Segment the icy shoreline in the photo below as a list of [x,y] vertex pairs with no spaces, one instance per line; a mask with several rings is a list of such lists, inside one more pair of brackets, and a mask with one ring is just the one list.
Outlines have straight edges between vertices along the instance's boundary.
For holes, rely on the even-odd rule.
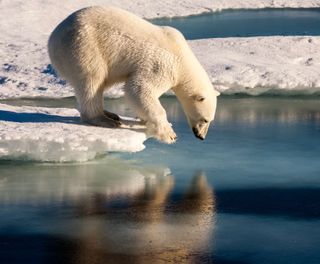
[[85,161],[93,159],[97,156],[109,152],[136,152],[144,149],[143,143],[146,139],[145,133],[124,129],[112,129],[83,125],[80,120],[78,111],[74,109],[58,108],[30,107],[25,106],[18,107],[0,104],[0,159],[19,159],[66,162],[73,161]]
[[7,37],[20,36],[23,40],[23,35],[27,33],[33,39],[37,36],[43,35],[48,35],[59,22],[72,12],[81,8],[94,5],[113,5],[125,9],[145,18],[175,17],[201,14],[202,13],[215,12],[228,9],[250,9],[273,8],[320,8],[320,0],[218,0],[214,1],[210,0],[180,0],[176,1],[166,0],[161,1],[145,0],[136,0],[132,1],[124,0],[78,0],[74,1],[68,0],[64,1],[63,7],[59,2],[53,0],[41,1],[37,0],[33,1],[14,0],[16,1],[5,0],[0,2],[0,8],[6,11],[6,16],[2,16],[0,20],[3,32],[3,40]]

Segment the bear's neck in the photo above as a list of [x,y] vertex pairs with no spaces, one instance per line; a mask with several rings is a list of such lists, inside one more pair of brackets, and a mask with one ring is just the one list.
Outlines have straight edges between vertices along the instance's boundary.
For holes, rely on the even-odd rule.
[[195,95],[195,94],[199,93],[199,89],[203,89],[203,87],[205,87],[207,82],[209,81],[208,76],[200,64],[198,64],[198,67],[193,67],[188,65],[184,65],[184,69],[181,72],[185,73],[181,75],[179,79],[178,84],[174,87],[172,89],[177,96],[178,97],[182,97]]
[[173,91],[178,98],[182,98],[194,95],[196,92],[194,88],[193,90],[193,85],[192,85],[189,83],[185,82],[181,82],[176,86],[172,88]]
[[209,79],[208,75],[192,51],[188,45],[181,50],[179,67],[178,72],[178,81],[176,86],[172,89],[178,98],[178,99],[182,99],[196,94],[200,91],[198,90],[204,88],[208,82],[211,83]]

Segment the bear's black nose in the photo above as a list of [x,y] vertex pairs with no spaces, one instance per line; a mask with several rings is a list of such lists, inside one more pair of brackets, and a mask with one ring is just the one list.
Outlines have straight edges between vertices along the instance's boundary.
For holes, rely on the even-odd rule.
[[201,135],[196,127],[193,127],[192,130],[196,138],[201,139],[199,140],[204,140],[205,138]]

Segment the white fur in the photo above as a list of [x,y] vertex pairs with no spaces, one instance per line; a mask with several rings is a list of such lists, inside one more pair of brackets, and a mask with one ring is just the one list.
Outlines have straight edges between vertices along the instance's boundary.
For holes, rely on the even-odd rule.
[[[149,133],[165,143],[175,142],[176,136],[170,124],[167,120],[166,112],[159,102],[159,97],[170,89],[174,91],[182,105],[191,127],[195,128],[205,136],[209,124],[200,126],[205,118],[209,123],[213,120],[216,106],[216,97],[218,93],[213,90],[211,83],[206,73],[192,52],[182,34],[173,28],[156,26],[126,11],[111,7],[90,7],[75,12],[58,25],[51,35],[48,44],[50,57],[53,65],[64,78],[74,87],[82,119],[94,125],[113,127],[121,126],[121,121],[116,121],[112,113],[104,113],[103,106],[103,92],[117,82],[125,82],[125,93],[129,103],[141,119],[146,122]],[[205,98],[201,103],[198,98]]]

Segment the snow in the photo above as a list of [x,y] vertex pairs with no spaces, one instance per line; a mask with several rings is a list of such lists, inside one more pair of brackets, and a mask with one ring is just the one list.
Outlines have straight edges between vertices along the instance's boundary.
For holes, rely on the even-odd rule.
[[140,151],[144,149],[143,143],[146,139],[146,135],[142,132],[138,132],[126,129],[112,129],[90,126],[81,123],[78,111],[74,109],[56,108],[30,107],[25,106],[19,107],[0,104],[0,159],[20,159],[37,160],[55,162],[82,161],[87,161],[107,152],[133,152]]
[[320,60],[320,37],[277,37],[239,38],[207,39],[190,41],[191,46],[204,67],[207,71],[216,89],[225,94],[244,93],[255,95],[269,92],[277,94],[283,93],[288,94],[311,94],[320,92],[320,80],[319,76]]

